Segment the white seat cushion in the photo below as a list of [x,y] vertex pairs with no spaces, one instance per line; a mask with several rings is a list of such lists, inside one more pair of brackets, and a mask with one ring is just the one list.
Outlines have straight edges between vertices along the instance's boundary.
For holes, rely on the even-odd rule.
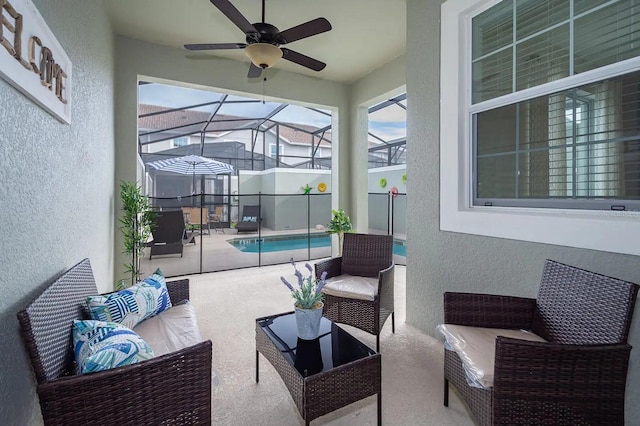
[[153,317],[147,319],[138,324],[134,330],[153,350],[156,356],[162,355],[197,344],[203,340],[198,327],[195,312],[192,305],[188,302],[177,305]]
[[497,336],[501,336],[531,341],[545,342],[546,340],[535,334],[524,330],[501,329],[473,327],[449,324],[441,324],[436,328],[445,338],[447,343],[457,353],[461,360],[467,376],[467,381],[470,386],[489,388],[493,386],[494,378],[495,344]]
[[339,297],[350,298],[362,300],[373,301],[378,293],[378,278],[355,276],[345,274],[326,279],[326,284],[322,290],[323,293]]

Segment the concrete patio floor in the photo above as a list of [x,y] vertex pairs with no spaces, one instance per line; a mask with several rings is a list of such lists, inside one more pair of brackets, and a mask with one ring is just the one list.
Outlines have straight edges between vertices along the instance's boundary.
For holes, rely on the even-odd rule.
[[[287,389],[275,370],[264,357],[260,356],[260,383],[255,383],[255,318],[293,310],[293,303],[288,291],[280,281],[280,276],[291,277],[294,271],[290,264],[263,267],[188,276],[191,284],[191,300],[198,314],[198,320],[203,338],[213,340],[213,366],[218,382],[213,388],[212,405],[213,425],[246,425],[283,426],[304,424]],[[443,407],[443,346],[438,340],[423,333],[405,322],[405,267],[397,266],[395,277],[396,333],[391,334],[391,322],[387,321],[381,334],[382,374],[382,425],[474,425],[456,394],[451,391],[449,408]],[[372,396],[314,420],[311,425],[376,425],[376,397]],[[366,344],[375,349],[375,337],[349,326],[342,326]],[[304,268],[301,261],[297,267]]]

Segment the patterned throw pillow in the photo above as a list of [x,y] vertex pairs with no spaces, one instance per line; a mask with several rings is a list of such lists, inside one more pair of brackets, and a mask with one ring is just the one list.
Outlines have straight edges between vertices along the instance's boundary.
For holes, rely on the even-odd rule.
[[245,222],[257,222],[257,217],[255,216],[244,216],[242,221]]
[[91,320],[74,320],[72,333],[73,337],[74,351],[78,374],[84,374],[137,363],[154,357],[153,350],[144,340],[133,331],[117,323]]
[[90,317],[94,320],[116,322],[132,329],[140,322],[167,309],[172,306],[166,286],[165,278],[158,269],[156,272],[134,286],[106,295],[88,296],[87,301]]

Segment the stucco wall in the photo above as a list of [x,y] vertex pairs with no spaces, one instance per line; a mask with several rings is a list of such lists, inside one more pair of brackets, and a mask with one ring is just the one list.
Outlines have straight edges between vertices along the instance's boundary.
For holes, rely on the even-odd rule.
[[102,1],[68,0],[33,0],[35,5],[73,63],[72,125],[62,124],[4,81],[0,80],[0,197],[2,272],[0,276],[0,340],[2,344],[2,361],[0,365],[0,423],[4,425],[32,425],[42,423],[32,370],[18,330],[16,314],[28,304],[45,282],[86,257],[90,258],[98,285],[102,291],[113,288],[112,259],[114,226],[113,218],[114,176],[113,97],[113,37]]
[[[313,229],[318,224],[326,226],[331,217],[331,172],[319,170],[275,169],[275,188],[270,191],[275,194],[297,194],[277,197],[275,201],[276,214],[274,226],[274,230],[304,229],[308,226]],[[310,197],[304,196],[302,188],[307,184],[312,188]],[[325,194],[320,193],[317,189],[319,182],[324,182],[327,187]]]
[[[268,169],[270,170],[256,172],[242,171],[240,175],[240,205],[257,203],[257,196],[245,196],[241,194],[255,194],[262,192],[261,200],[263,221],[262,225],[272,230],[305,229],[309,226],[307,219],[307,211],[310,210],[310,225],[312,229],[318,224],[326,226],[331,217],[331,171],[325,170],[285,169]],[[310,200],[303,194],[302,187],[308,183],[312,188]],[[327,191],[323,194],[316,189],[320,182],[324,182],[327,186]]]
[[[388,194],[392,187],[397,188],[399,194],[406,194],[406,184],[402,182],[402,176],[406,174],[406,165],[396,165],[376,168],[369,171],[368,180],[368,193],[369,191],[368,203],[369,229],[373,230],[386,232],[390,226],[389,221],[389,211],[391,208]],[[394,220],[393,225],[393,234],[406,234],[406,195],[401,195],[392,199]],[[380,186],[380,178],[386,179],[386,185],[384,188]]]
[[[461,291],[506,294],[529,297],[536,297],[544,259],[549,258],[601,273],[640,283],[640,259],[635,256],[624,255],[503,239],[483,237],[439,231],[439,91],[439,62],[440,42],[439,33],[440,1],[426,2],[419,0],[407,0],[408,37],[407,76],[408,109],[407,116],[408,148],[411,153],[407,164],[408,222],[408,244],[411,248],[407,261],[407,322],[435,336],[435,326],[442,321],[442,296],[444,291]],[[628,423],[640,418],[640,312],[636,312],[629,343],[633,346],[627,385],[626,413]]]

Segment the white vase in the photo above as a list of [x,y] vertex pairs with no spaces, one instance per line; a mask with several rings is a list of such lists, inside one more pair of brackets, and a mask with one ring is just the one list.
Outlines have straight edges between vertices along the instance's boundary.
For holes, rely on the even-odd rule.
[[310,309],[302,309],[295,305],[295,314],[298,337],[304,340],[312,340],[318,338],[323,309],[323,303],[319,301],[316,308]]

